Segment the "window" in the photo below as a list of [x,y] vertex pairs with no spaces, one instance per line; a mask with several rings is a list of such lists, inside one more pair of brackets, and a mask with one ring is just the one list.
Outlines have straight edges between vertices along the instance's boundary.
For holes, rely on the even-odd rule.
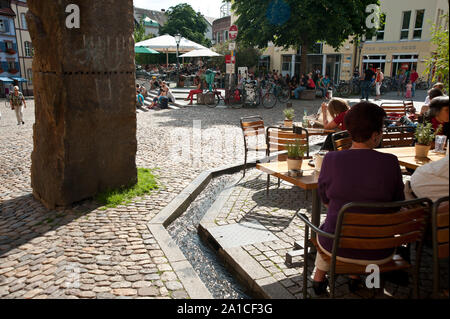
[[378,30],[377,31],[376,40],[379,41],[383,41],[384,39],[385,26],[386,20],[386,14],[384,13],[383,12],[380,16],[380,26]]
[[376,68],[380,67],[382,72],[384,72],[386,60],[386,55],[365,55],[367,56],[363,56],[363,68],[364,70],[370,67],[368,66],[371,64],[374,71],[376,71]]
[[406,11],[404,12],[403,13],[403,18],[400,40],[404,40],[409,38],[409,30],[411,14],[411,11]]
[[426,10],[417,10],[416,12],[415,29],[414,27],[413,39],[421,39],[422,31],[424,16],[424,11]]
[[5,20],[0,20],[0,32],[6,32]]
[[323,44],[319,42],[317,43],[315,43],[313,47],[312,54],[322,54],[323,46]]
[[6,62],[8,63],[8,70],[12,70],[15,69],[15,61],[10,61]]
[[24,42],[25,52],[25,56],[30,57],[34,56],[33,55],[32,49],[32,45],[31,42],[26,41]]
[[22,23],[22,27],[23,29],[27,29],[27,26],[26,17],[25,13],[22,13],[21,16]]
[[292,57],[291,55],[283,55],[282,58],[282,71],[290,72],[291,67]]
[[8,50],[12,50],[13,48],[13,43],[9,41],[5,41],[7,51]]

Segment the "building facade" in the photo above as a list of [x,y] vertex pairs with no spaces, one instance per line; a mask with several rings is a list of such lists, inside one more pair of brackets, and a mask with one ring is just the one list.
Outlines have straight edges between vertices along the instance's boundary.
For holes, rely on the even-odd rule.
[[229,38],[228,33],[231,26],[231,16],[226,16],[219,19],[214,20],[213,23],[212,29],[213,35],[213,39],[216,43],[220,43],[228,41]]
[[21,74],[20,71],[18,49],[14,22],[15,14],[11,7],[11,0],[0,0],[0,96],[3,97],[8,96],[12,89],[13,85],[20,85]]
[[134,7],[134,16],[135,20],[139,23],[143,22],[145,29],[145,35],[153,34],[155,36],[159,36],[159,27],[164,25],[167,21],[167,17],[165,13],[165,8],[160,11],[151,10],[140,8]]
[[[381,0],[380,5],[385,23],[373,38],[367,40],[360,46],[351,43],[349,38],[338,51],[325,44],[317,43],[313,52],[308,52],[307,73],[318,69],[323,75],[327,74],[336,83],[341,80],[350,80],[355,69],[367,68],[370,63],[374,68],[380,67],[386,76],[395,76],[401,68],[409,70],[415,68],[421,77],[426,68],[425,60],[431,57],[435,49],[431,42],[431,24],[438,24],[443,25],[442,15],[449,13],[449,6],[447,0],[432,0],[428,1],[416,0]],[[292,76],[299,73],[300,67],[300,49],[283,50],[283,48],[275,47],[269,43],[268,47],[260,58],[258,68],[262,71],[276,70],[284,75],[288,74]]]
[[26,0],[11,0],[11,7],[15,14],[14,25],[15,23],[16,36],[18,48],[20,71],[22,76],[21,89],[24,94],[29,96],[33,95],[33,81],[32,83],[33,76],[32,72],[33,52],[33,48],[30,35],[28,29],[26,18],[26,14],[28,9]]
[[422,76],[426,68],[426,60],[431,57],[435,48],[431,42],[431,30],[432,24],[444,25],[441,16],[449,13],[449,5],[447,0],[431,0],[427,1],[415,0],[380,0],[381,11],[385,20],[384,27],[381,27],[376,36],[370,39],[366,39],[361,49],[361,57],[358,59],[359,67],[367,68],[369,63],[376,67],[380,67],[386,76],[396,76],[401,69],[409,70],[414,69]]

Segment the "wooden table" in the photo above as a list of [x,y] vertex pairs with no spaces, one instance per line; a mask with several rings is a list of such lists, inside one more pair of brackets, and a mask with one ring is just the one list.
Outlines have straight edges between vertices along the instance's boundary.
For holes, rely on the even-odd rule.
[[302,164],[303,176],[299,177],[292,177],[287,174],[288,172],[287,161],[280,161],[268,163],[261,163],[256,165],[256,168],[266,173],[286,181],[290,183],[303,189],[312,191],[312,224],[319,226],[320,221],[321,203],[320,197],[318,195],[318,184],[319,172],[315,171],[313,168],[308,165],[308,160],[303,160]]
[[[308,135],[311,136],[316,135],[323,136],[327,136],[331,133],[335,133],[337,131],[332,129],[315,128],[311,128],[307,127],[308,128],[303,128],[306,129],[308,131]],[[303,127],[302,123],[293,123],[293,126],[298,127]]]
[[420,158],[415,156],[415,147],[392,147],[394,148],[389,148],[375,149],[378,151],[384,153],[388,153],[397,156],[400,165],[404,166],[411,169],[416,169],[421,166],[428,163],[439,160],[445,157],[445,154],[441,153],[435,153],[434,151],[430,150],[428,154],[428,157],[424,158]]

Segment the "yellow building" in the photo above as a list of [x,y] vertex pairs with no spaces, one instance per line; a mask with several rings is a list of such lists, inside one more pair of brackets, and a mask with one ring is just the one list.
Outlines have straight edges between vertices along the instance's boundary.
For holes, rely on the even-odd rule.
[[[431,25],[437,23],[442,23],[441,15],[449,12],[447,0],[380,0],[381,11],[385,16],[385,24],[372,39],[367,39],[360,48],[351,43],[349,38],[337,52],[333,48],[325,44],[316,44],[314,51],[308,54],[307,72],[318,70],[323,74],[327,74],[335,83],[341,80],[349,80],[352,76],[355,68],[361,69],[361,65],[365,67],[372,63],[374,67],[380,66],[386,76],[392,76],[401,68],[415,68],[421,76],[425,68],[425,60],[432,55],[433,49],[431,42]],[[294,49],[284,50],[270,44],[260,59],[258,68],[265,71],[274,70],[290,75],[299,74],[300,66],[300,50]]]
[[26,0],[11,0],[11,8],[14,12],[16,16],[14,22],[16,31],[16,35],[18,47],[20,69],[22,77],[28,81],[26,82],[21,83],[22,90],[25,95],[33,95],[32,74],[32,70],[33,52],[31,38],[29,33],[25,16],[28,10],[27,4]]
[[380,67],[386,76],[395,76],[400,69],[410,70],[415,68],[421,77],[426,68],[425,60],[431,57],[434,48],[431,42],[431,30],[432,24],[443,25],[442,15],[449,12],[448,0],[380,0],[381,11],[385,16],[385,22],[384,29],[379,30],[376,36],[370,39],[366,39],[361,51],[362,58],[361,65],[366,69],[370,63],[375,67]]

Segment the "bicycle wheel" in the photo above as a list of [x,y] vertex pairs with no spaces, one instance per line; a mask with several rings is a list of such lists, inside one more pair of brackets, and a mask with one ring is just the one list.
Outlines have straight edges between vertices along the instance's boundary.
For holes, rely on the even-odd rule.
[[349,96],[351,93],[351,88],[349,84],[341,84],[343,85],[339,86],[339,95],[343,96],[344,97]]
[[277,102],[277,100],[276,96],[272,93],[268,93],[270,92],[266,93],[265,93],[262,99],[262,103],[264,107],[270,109],[268,108],[273,108]]
[[285,103],[289,101],[290,97],[290,92],[289,88],[282,88],[279,90],[278,99],[281,103]]

